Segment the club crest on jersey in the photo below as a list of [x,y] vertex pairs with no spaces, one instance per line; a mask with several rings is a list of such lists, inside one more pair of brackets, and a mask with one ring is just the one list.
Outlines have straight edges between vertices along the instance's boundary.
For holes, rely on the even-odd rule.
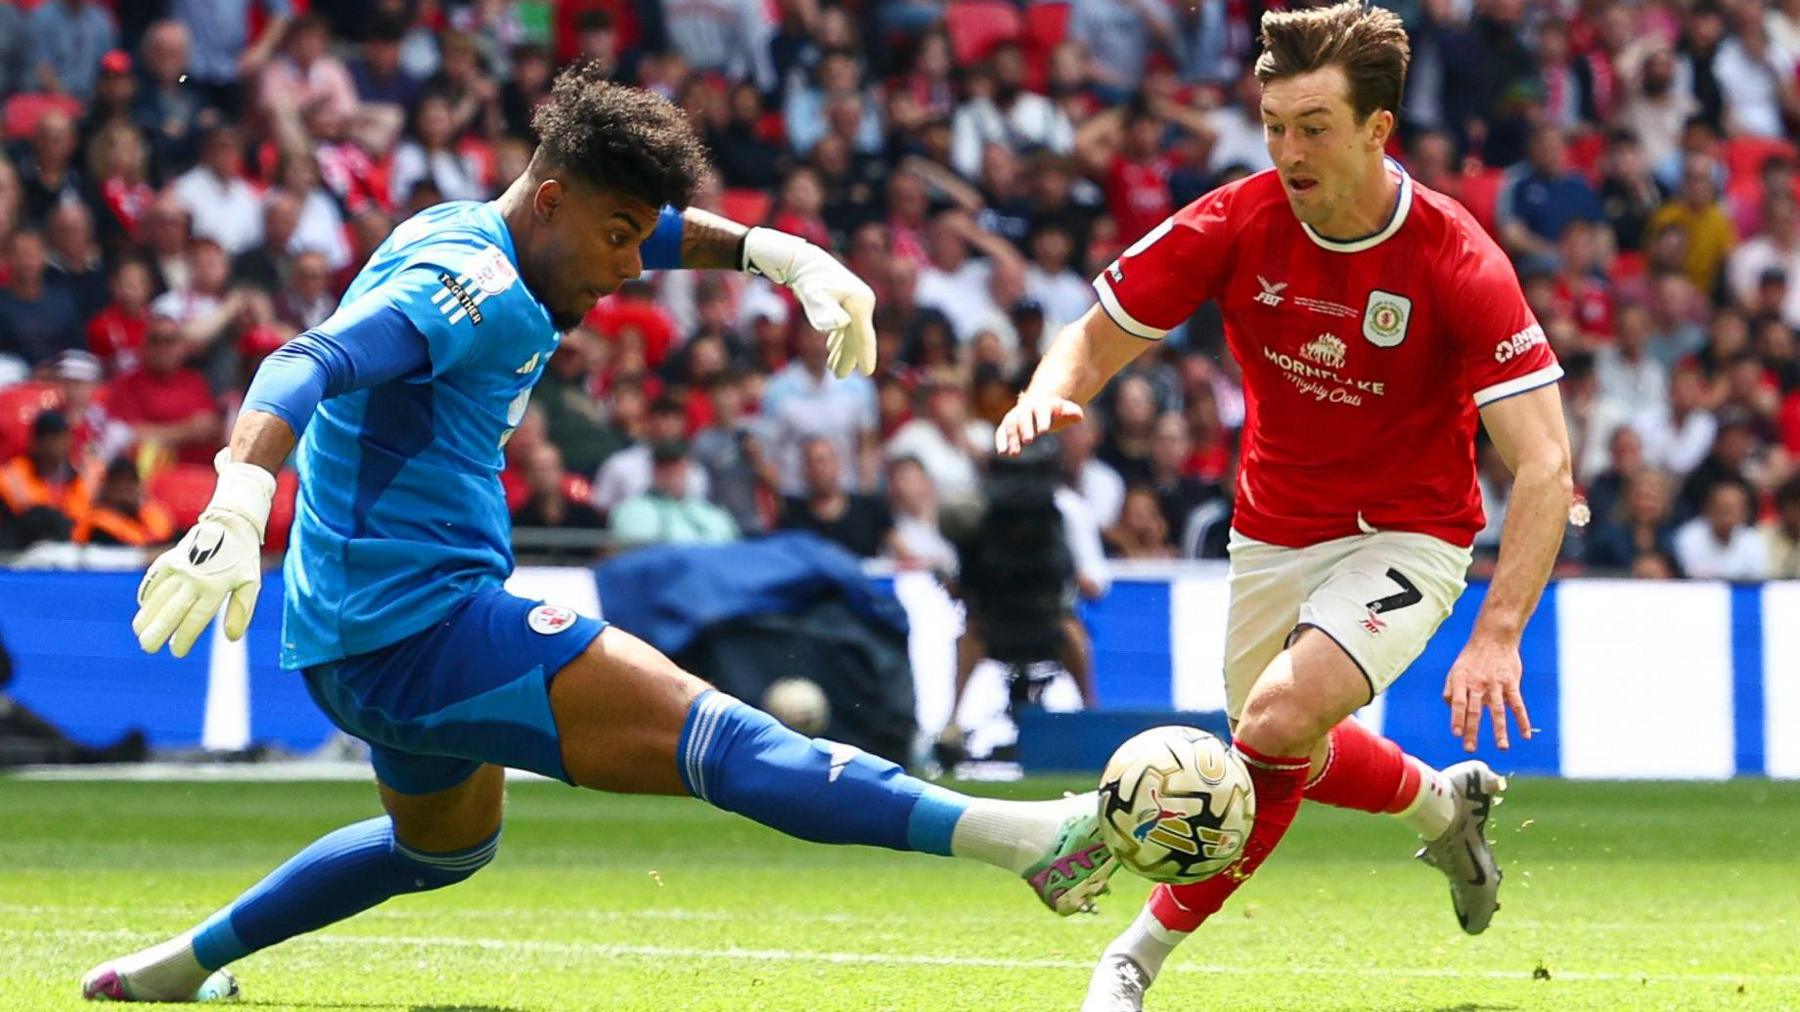
[[541,604],[531,609],[527,617],[528,627],[534,632],[544,635],[553,635],[561,632],[574,625],[577,617],[572,610],[561,606],[546,604]]
[[476,288],[488,295],[497,295],[509,288],[518,278],[517,272],[503,252],[498,247],[489,247],[476,256],[468,268],[468,273]]
[[1365,308],[1362,327],[1365,338],[1377,347],[1390,348],[1399,345],[1405,339],[1412,301],[1407,297],[1379,290],[1372,290]]

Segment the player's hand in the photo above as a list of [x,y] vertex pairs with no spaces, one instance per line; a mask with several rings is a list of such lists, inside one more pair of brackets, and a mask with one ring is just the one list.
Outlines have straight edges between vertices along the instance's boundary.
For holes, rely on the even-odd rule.
[[838,378],[847,377],[853,371],[872,376],[876,363],[876,342],[872,317],[876,300],[872,288],[829,253],[798,236],[759,226],[750,230],[745,240],[745,271],[758,274],[790,288],[801,305],[811,326],[827,335],[828,366]]
[[155,560],[137,590],[138,610],[131,625],[142,650],[153,654],[168,641],[172,655],[184,658],[222,605],[226,605],[225,633],[232,641],[243,638],[260,590],[260,547],[275,489],[274,477],[256,465],[231,462],[224,450],[215,461],[221,476],[213,498],[195,526],[171,549]]
[[995,451],[1006,456],[1016,456],[1028,445],[1040,436],[1054,432],[1080,421],[1084,418],[1084,410],[1081,405],[1067,399],[1032,395],[1028,393],[1021,396],[1016,404],[1003,418],[995,433]]
[[1509,709],[1517,721],[1522,738],[1529,740],[1533,730],[1520,687],[1522,668],[1517,646],[1478,638],[1469,640],[1445,680],[1444,699],[1450,705],[1452,733],[1461,738],[1466,752],[1476,749],[1484,709],[1491,719],[1495,743],[1500,750],[1510,748],[1507,715]]

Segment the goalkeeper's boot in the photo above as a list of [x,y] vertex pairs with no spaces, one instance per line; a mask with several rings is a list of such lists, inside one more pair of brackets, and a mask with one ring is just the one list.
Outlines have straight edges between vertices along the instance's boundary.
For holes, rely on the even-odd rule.
[[1058,915],[1068,916],[1078,912],[1093,912],[1095,899],[1109,891],[1108,881],[1118,867],[1118,862],[1102,840],[1098,816],[1098,800],[1095,791],[1063,799],[1068,811],[1049,849],[1022,873],[1040,900]]
[[1452,766],[1443,771],[1458,805],[1455,819],[1442,835],[1426,844],[1415,856],[1448,876],[1454,910],[1464,931],[1472,935],[1482,933],[1499,907],[1497,894],[1503,877],[1484,830],[1492,808],[1507,787],[1505,778],[1493,772],[1483,761],[1469,760]]
[[235,998],[240,991],[235,977],[225,968],[209,972],[194,960],[190,935],[183,935],[129,955],[109,960],[89,971],[82,979],[82,995],[88,1000],[143,1002],[206,1002]]
[[1103,955],[1092,976],[1080,1012],[1142,1012],[1145,993],[1151,982],[1151,976],[1127,954],[1110,952]]

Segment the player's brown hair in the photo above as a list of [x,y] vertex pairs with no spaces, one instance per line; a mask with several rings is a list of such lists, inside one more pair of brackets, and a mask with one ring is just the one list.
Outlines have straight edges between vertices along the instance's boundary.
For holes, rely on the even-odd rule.
[[1301,75],[1334,65],[1342,68],[1348,78],[1351,104],[1359,123],[1379,108],[1398,113],[1410,54],[1410,44],[1400,18],[1388,9],[1367,5],[1361,0],[1345,0],[1330,6],[1265,14],[1262,20],[1260,40],[1263,50],[1254,67],[1257,78],[1265,84],[1274,80]]

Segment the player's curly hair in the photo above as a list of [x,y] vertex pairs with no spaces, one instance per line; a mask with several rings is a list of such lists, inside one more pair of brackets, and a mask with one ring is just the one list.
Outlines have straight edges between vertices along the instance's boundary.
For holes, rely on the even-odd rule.
[[558,76],[548,97],[533,114],[532,127],[540,139],[536,157],[553,170],[571,173],[594,186],[628,194],[654,206],[686,207],[709,166],[705,148],[680,109],[654,92],[608,82],[602,69],[592,63],[569,68]]

